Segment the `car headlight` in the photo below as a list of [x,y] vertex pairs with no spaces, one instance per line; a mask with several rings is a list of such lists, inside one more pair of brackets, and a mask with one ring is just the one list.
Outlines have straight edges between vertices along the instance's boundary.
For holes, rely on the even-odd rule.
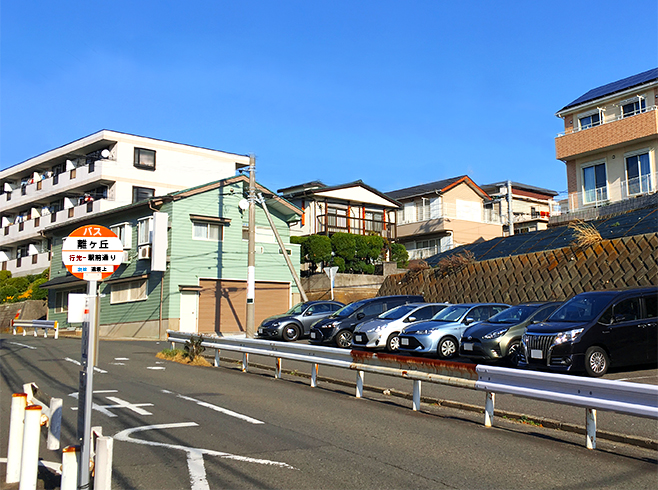
[[578,329],[575,329],[557,334],[556,338],[553,342],[553,345],[558,345],[567,342],[572,342],[576,340],[583,331],[583,327]]
[[483,336],[482,338],[487,340],[494,339],[500,337],[506,333],[510,329],[506,328],[502,328],[493,331]]
[[271,323],[268,325],[271,327],[277,327],[281,324],[280,323],[279,321],[275,321]]

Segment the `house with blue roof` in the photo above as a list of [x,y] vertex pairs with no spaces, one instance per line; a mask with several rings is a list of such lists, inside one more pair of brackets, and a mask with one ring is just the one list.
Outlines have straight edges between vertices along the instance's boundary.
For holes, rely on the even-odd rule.
[[[555,138],[556,157],[566,164],[568,187],[568,213],[574,218],[600,216],[610,204],[626,201],[630,205],[633,199],[643,198],[655,192],[658,183],[656,162],[658,142],[658,68],[649,70],[593,89],[577,98],[558,111],[556,115],[564,121],[564,131]],[[596,214],[590,213],[595,208]]]

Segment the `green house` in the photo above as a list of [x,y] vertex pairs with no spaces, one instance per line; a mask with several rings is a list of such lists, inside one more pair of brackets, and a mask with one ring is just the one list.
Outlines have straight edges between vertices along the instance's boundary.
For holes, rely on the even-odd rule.
[[[124,244],[123,262],[112,276],[99,284],[100,308],[100,336],[107,338],[165,339],[167,329],[221,335],[244,335],[246,328],[246,313],[248,254],[248,211],[244,201],[248,191],[248,177],[241,175],[158,197],[154,197],[119,208],[46,228],[43,233],[52,240],[51,278],[43,287],[49,289],[49,319],[56,320],[63,326],[68,325],[68,293],[87,293],[87,283],[70,274],[62,262],[62,241],[77,228],[89,224],[102,225],[114,231]],[[287,253],[297,268],[299,263],[299,246],[290,242],[289,224],[300,219],[301,210],[257,183],[257,193],[261,193],[286,249],[281,250],[260,203],[256,205],[255,254],[255,326],[266,317],[288,310],[299,298],[299,292],[282,253]]]

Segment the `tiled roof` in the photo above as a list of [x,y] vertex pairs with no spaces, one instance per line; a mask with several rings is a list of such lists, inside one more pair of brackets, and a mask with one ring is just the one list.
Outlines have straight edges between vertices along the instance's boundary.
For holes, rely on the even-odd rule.
[[428,194],[436,191],[440,192],[461,180],[468,179],[467,175],[460,176],[415,186],[392,191],[386,193],[387,196],[396,200]]

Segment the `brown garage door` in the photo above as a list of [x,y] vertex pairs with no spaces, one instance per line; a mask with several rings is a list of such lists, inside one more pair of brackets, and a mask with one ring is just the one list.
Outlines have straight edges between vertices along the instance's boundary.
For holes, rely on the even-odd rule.
[[[199,333],[208,333],[227,334],[244,333],[246,329],[246,309],[247,281],[206,279],[200,280],[201,291],[199,298],[199,318],[198,325]],[[259,325],[262,320],[270,316],[284,312],[288,309],[290,293],[290,285],[286,283],[281,283],[257,281],[255,285],[255,328]]]

